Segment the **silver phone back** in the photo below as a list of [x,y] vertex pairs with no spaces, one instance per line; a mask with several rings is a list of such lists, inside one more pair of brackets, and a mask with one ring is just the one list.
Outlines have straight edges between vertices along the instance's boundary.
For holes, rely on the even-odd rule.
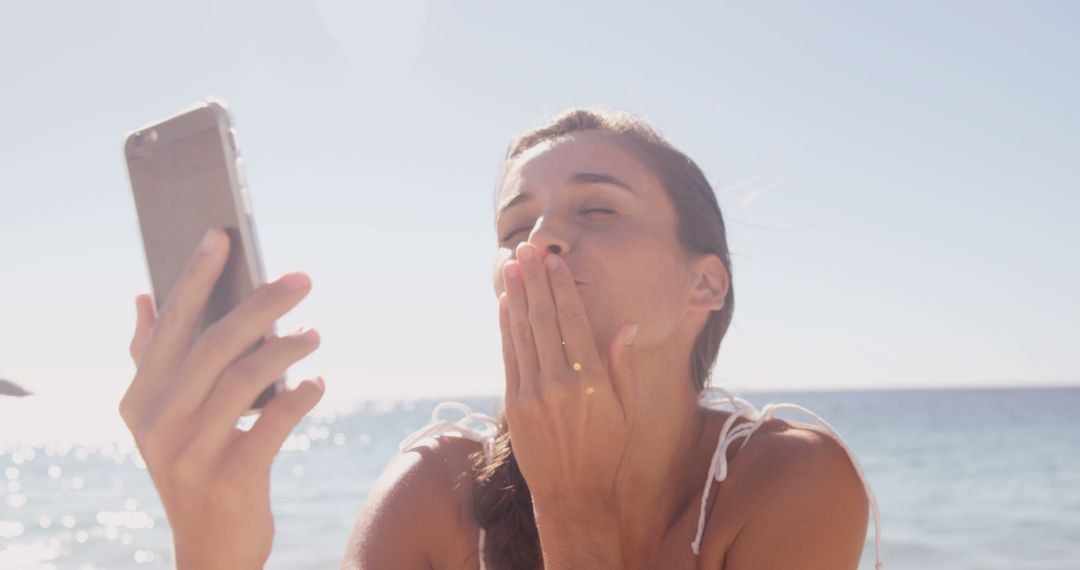
[[[195,335],[226,314],[265,280],[257,243],[241,162],[230,117],[225,104],[219,100],[209,99],[203,103],[160,121],[142,127],[128,134],[125,141],[125,155],[156,305],[161,309],[206,231],[213,227],[224,229],[229,234],[231,245],[229,259],[208,301]],[[285,386],[283,377],[261,394],[251,408],[258,409]]]

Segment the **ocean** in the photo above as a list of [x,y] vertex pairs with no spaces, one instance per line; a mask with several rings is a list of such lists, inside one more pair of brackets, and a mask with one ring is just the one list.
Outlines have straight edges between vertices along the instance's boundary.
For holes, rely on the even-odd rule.
[[[740,393],[758,407],[772,401],[795,402],[820,414],[843,436],[858,457],[880,503],[886,569],[961,569],[1080,570],[1080,387],[1063,388],[849,391]],[[118,420],[107,430],[94,430],[69,419],[78,403],[59,404],[55,397],[0,398],[0,569],[144,569],[172,567],[168,524],[145,467]],[[403,437],[428,422],[433,408],[439,401],[460,401],[488,414],[494,413],[496,399],[474,397],[341,402],[310,415],[294,432],[279,455],[272,474],[272,501],[278,527],[268,569],[338,568],[350,529],[364,498]],[[870,528],[860,568],[873,569],[873,532]],[[784,413],[780,416],[805,421],[801,415]],[[115,416],[115,405],[101,413]]]

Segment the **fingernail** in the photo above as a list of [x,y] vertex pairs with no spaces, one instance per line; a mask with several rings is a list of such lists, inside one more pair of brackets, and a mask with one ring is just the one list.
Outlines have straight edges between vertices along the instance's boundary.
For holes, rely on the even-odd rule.
[[627,346],[631,346],[634,344],[639,327],[640,326],[636,323],[631,326],[623,343]]
[[517,254],[519,258],[525,261],[529,261],[533,259],[535,255],[535,251],[533,247],[527,244],[524,244],[518,248]]
[[505,275],[508,279],[517,279],[520,275],[520,267],[516,264],[507,264],[504,269]]
[[308,280],[304,274],[300,272],[294,272],[289,274],[288,274],[281,278],[280,283],[290,290],[299,290],[305,288]]
[[547,256],[545,261],[549,271],[555,271],[559,269],[560,263],[558,256],[553,254]]
[[200,246],[200,251],[203,253],[209,253],[213,250],[218,240],[217,232],[213,229],[208,229],[204,236]]
[[315,380],[318,385],[319,385],[320,389],[325,389],[325,381],[323,377],[319,376]]
[[317,332],[313,328],[308,326],[304,326],[297,330],[293,336],[302,337],[309,341],[318,338]]

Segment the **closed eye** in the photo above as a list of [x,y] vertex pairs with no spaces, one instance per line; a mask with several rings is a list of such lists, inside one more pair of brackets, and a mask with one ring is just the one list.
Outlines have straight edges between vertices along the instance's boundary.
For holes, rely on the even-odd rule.
[[[581,215],[600,215],[605,216],[615,214],[615,210],[608,208],[587,208],[580,211]],[[521,232],[529,230],[531,226],[523,226],[513,230],[501,238],[501,241],[506,242],[510,241],[516,235]]]
[[512,231],[501,238],[501,241],[506,242],[510,241],[514,236],[521,232],[526,231],[530,228],[527,227],[522,227]]
[[583,208],[580,214],[591,220],[597,220],[606,218],[616,213],[610,208]]

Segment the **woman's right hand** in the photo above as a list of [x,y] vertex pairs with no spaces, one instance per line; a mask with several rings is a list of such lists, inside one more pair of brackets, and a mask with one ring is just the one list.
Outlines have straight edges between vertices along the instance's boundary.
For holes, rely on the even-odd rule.
[[119,405],[120,414],[132,433],[164,505],[172,529],[177,568],[226,569],[262,568],[270,554],[274,529],[269,496],[269,480],[272,461],[292,429],[321,398],[325,388],[322,379],[307,380],[269,400],[251,430],[238,430],[237,421],[266,386],[281,376],[288,367],[316,349],[320,339],[314,330],[270,338],[248,353],[279,318],[295,306],[310,291],[310,280],[303,273],[292,273],[258,288],[225,316],[193,338],[204,307],[228,256],[229,242],[225,231],[210,230],[158,315],[148,294],[136,297],[138,320],[130,349],[138,371]]

